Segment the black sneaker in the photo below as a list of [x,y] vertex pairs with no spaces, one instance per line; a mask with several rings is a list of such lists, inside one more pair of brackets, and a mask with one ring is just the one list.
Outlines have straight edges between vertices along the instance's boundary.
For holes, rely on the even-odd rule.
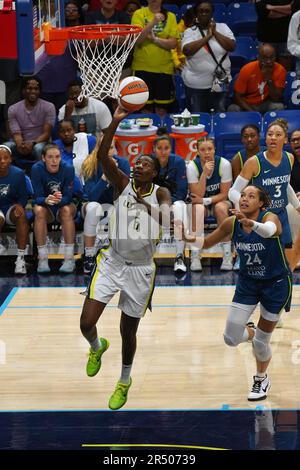
[[95,263],[95,257],[93,256],[85,256],[84,261],[84,273],[87,274],[91,274],[92,271],[94,267]]

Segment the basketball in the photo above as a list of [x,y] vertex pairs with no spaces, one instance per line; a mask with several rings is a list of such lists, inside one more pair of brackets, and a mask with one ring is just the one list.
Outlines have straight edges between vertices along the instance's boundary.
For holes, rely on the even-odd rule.
[[141,79],[137,77],[131,76],[124,79],[120,82],[119,91],[119,103],[122,107],[128,111],[136,111],[142,108],[146,103],[149,97],[149,92],[147,84]]

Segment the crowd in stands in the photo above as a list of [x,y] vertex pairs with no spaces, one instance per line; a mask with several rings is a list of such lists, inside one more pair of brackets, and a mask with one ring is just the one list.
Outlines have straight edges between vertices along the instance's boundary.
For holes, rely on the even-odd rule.
[[[6,83],[6,105],[1,105],[0,128],[0,231],[7,225],[16,227],[16,236],[18,248],[15,273],[26,274],[24,256],[30,225],[25,210],[28,200],[32,200],[34,217],[33,227],[38,253],[38,273],[50,272],[46,242],[49,224],[56,222],[60,224],[65,244],[65,258],[59,272],[68,273],[75,270],[74,252],[75,220],[79,213],[83,221],[85,251],[84,272],[90,273],[94,264],[97,223],[103,215],[103,204],[112,204],[114,195],[97,159],[97,151],[103,134],[111,122],[115,103],[110,100],[104,102],[92,97],[79,99],[82,84],[77,66],[70,49],[66,48],[64,55],[52,57],[37,75],[24,79],[1,69],[0,78]],[[156,113],[162,118],[172,112],[179,112],[174,75],[180,75],[184,87],[187,107],[191,113],[206,113],[256,111],[263,113],[286,108],[283,100],[287,74],[293,71],[300,78],[300,1],[277,0],[274,5],[264,0],[256,1],[257,24],[256,37],[257,59],[244,64],[236,76],[231,76],[230,54],[235,50],[237,38],[228,24],[214,20],[214,3],[200,1],[188,9],[183,2],[168,2],[168,6],[160,0],[92,0],[88,3],[75,0],[66,0],[65,5],[66,26],[85,24],[135,24],[143,28],[132,53],[125,64],[122,76],[135,75],[145,80],[149,88],[149,100],[141,112]],[[161,128],[152,148],[161,168],[157,183],[170,189],[175,217],[184,221],[194,216],[187,212],[187,201],[204,207],[204,217],[214,216],[218,225],[224,220],[233,206],[228,197],[232,184],[237,180],[247,160],[265,149],[258,127],[250,121],[241,131],[241,151],[231,155],[232,162],[217,153],[213,136],[198,140],[196,158],[186,166],[184,159],[172,152],[172,138]],[[291,185],[300,200],[300,130],[285,131],[295,161],[291,177]],[[177,240],[174,271],[187,271],[184,255],[185,242]],[[222,244],[223,258],[221,270],[234,269],[230,239]],[[129,162],[124,158],[119,158],[114,144],[110,154],[125,174],[130,175]],[[293,206],[287,208],[294,239],[300,219]],[[194,248],[191,253],[191,270],[202,271],[200,250]],[[171,10],[174,5],[183,13],[179,19]],[[0,239],[0,254],[6,252]],[[233,96],[229,102],[230,86]]]

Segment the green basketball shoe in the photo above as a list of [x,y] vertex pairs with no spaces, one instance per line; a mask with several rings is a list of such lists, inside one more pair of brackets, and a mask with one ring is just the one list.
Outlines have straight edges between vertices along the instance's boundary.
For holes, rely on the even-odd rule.
[[107,350],[109,346],[109,342],[107,339],[103,338],[99,338],[100,340],[101,346],[99,350],[98,351],[94,351],[90,348],[88,361],[86,367],[86,371],[88,376],[91,377],[95,376],[99,371],[101,367],[101,357],[106,350]]
[[130,382],[127,384],[123,384],[125,383],[118,382],[114,392],[113,393],[110,398],[109,403],[109,407],[111,410],[115,410],[119,409],[124,406],[127,400],[127,397],[128,391],[132,383],[132,379],[130,377]]

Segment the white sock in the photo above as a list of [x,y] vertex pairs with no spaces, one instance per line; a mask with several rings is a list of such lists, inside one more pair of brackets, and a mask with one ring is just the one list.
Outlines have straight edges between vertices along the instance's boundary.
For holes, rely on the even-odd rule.
[[48,257],[48,250],[46,245],[44,245],[36,247],[38,248],[38,255],[39,259],[44,259]]
[[243,333],[242,342],[244,342],[248,341],[249,337],[249,333],[247,328],[246,327]]
[[183,256],[183,253],[185,245],[185,241],[180,241],[176,240],[175,242],[176,248],[176,257],[179,256]]
[[265,378],[267,374],[264,372],[256,372],[256,376],[261,379],[264,379]]
[[230,257],[232,256],[231,249],[231,242],[224,242],[223,244],[222,242],[222,246],[223,252],[225,257]]
[[93,351],[97,351],[99,350],[101,346],[101,342],[99,338],[97,336],[96,339],[94,341],[90,342],[90,345]]
[[95,253],[95,248],[93,247],[85,247],[85,256],[88,257],[93,257]]
[[74,257],[74,244],[67,244],[63,245],[65,246],[65,259],[73,259]]
[[200,257],[200,255],[201,251],[199,250],[192,249],[191,252],[191,259],[201,258]]
[[24,258],[25,254],[25,250],[18,249],[17,252],[17,257],[20,258]]
[[132,367],[132,363],[131,365],[126,365],[122,364],[121,376],[119,381],[122,383],[127,384],[129,384],[130,380],[130,375]]

